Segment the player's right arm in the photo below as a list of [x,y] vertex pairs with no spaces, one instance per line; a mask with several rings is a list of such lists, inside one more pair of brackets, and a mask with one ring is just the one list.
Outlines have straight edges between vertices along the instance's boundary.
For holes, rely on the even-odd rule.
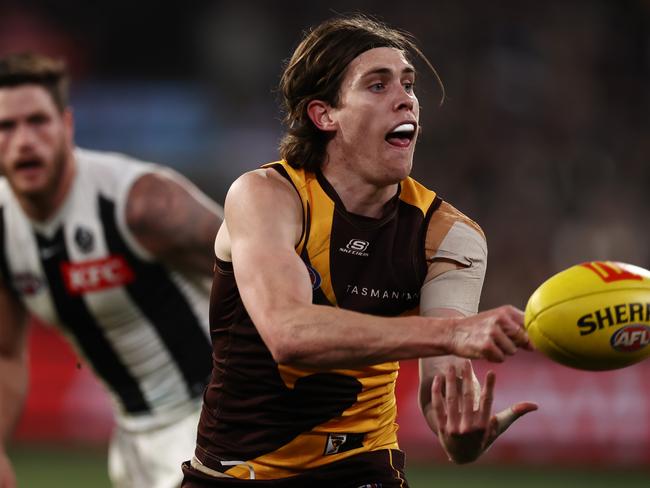
[[448,317],[379,317],[333,307],[312,304],[312,288],[307,269],[295,250],[302,228],[302,206],[297,194],[288,182],[272,169],[262,169],[243,175],[233,185],[226,196],[225,215],[229,246],[220,245],[217,237],[217,255],[231,255],[239,291],[248,312],[277,363],[292,363],[308,367],[323,368],[356,367],[403,359],[449,354],[500,361],[515,348],[529,345],[520,314],[515,308],[503,307],[470,318]]
[[16,484],[14,472],[5,449],[11,434],[19,418],[27,392],[28,378],[27,347],[27,314],[24,307],[10,290],[0,280],[0,433],[1,437],[0,450],[0,488],[15,488]]

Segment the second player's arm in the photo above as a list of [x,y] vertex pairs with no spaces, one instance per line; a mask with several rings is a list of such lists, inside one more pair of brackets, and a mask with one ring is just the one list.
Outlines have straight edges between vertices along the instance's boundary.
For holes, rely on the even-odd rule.
[[14,473],[5,450],[10,437],[22,411],[28,388],[27,335],[27,314],[23,306],[13,294],[0,280],[0,444],[0,488],[12,488],[16,487]]
[[280,363],[293,363],[316,368],[329,368],[361,366],[402,359],[450,354],[474,358],[485,358],[499,361],[518,346],[525,347],[528,343],[519,311],[511,307],[502,307],[471,318],[436,318],[415,316],[390,318],[369,315],[332,307],[312,304],[312,288],[307,269],[294,248],[300,236],[302,221],[302,208],[294,188],[271,169],[249,173],[239,178],[232,186],[226,199],[225,212],[234,270],[241,296],[247,310],[275,360]]
[[223,218],[223,210],[190,182],[179,174],[167,168],[164,173],[146,173],[135,182],[129,193],[126,208],[126,218],[127,224],[141,245],[157,258],[188,270],[211,276],[214,263],[213,242]]

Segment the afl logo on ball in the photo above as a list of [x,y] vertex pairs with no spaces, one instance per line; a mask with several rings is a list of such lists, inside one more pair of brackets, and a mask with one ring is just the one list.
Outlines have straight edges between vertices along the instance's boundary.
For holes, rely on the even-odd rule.
[[78,227],[75,232],[74,238],[77,245],[82,252],[87,253],[91,252],[94,247],[94,239],[93,234],[89,230],[82,227]]
[[312,286],[312,289],[315,290],[319,288],[321,284],[322,280],[320,274],[312,267],[310,265],[306,265],[306,266],[308,270]]
[[650,327],[642,325],[628,325],[621,328],[612,335],[610,342],[613,349],[622,352],[634,352],[640,350],[650,343]]

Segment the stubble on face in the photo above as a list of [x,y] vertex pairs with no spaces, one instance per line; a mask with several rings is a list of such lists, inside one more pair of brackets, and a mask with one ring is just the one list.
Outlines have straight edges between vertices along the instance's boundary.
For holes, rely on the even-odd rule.
[[58,207],[67,193],[73,172],[71,137],[72,120],[69,111],[59,112],[49,95],[42,87],[27,85],[2,90],[0,117],[2,124],[0,136],[0,168],[21,205],[30,216],[41,219],[51,215]]

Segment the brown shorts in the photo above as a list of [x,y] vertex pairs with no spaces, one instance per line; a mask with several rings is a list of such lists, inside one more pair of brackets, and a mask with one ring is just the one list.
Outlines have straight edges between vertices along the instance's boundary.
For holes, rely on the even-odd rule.
[[191,467],[189,461],[182,464],[184,476],[182,488],[240,487],[283,488],[409,488],[404,475],[404,453],[398,450],[381,450],[359,454],[343,460],[310,470],[292,477],[269,480],[245,480],[230,478],[216,478],[202,473]]

